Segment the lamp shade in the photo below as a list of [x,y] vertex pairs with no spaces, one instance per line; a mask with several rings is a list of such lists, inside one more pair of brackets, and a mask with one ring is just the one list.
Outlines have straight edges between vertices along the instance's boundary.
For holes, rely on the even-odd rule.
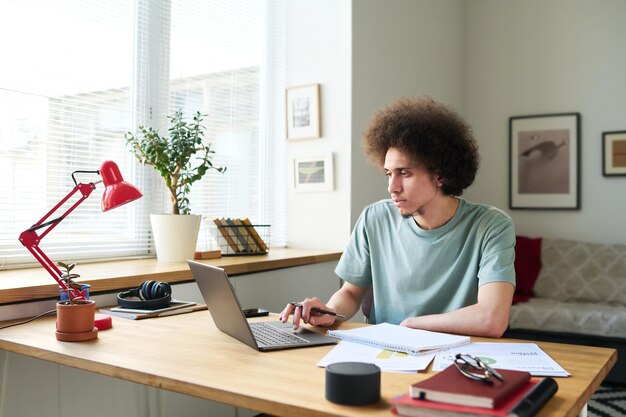
[[122,205],[138,199],[142,197],[142,193],[134,186],[124,181],[119,169],[116,163],[112,161],[104,161],[101,166],[99,171],[103,181],[104,187],[104,191],[102,197],[101,204],[102,212],[107,211]]

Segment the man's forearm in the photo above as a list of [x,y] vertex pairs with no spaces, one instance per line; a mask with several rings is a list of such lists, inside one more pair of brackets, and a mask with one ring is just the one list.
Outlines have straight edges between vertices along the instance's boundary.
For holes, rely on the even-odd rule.
[[413,328],[442,332],[474,336],[491,337],[501,337],[507,327],[508,321],[508,311],[487,310],[482,308],[477,304],[462,308],[458,310],[447,313],[428,315],[416,317],[411,317],[404,320],[401,325]]
[[344,315],[349,319],[357,313],[360,307],[362,298],[362,294],[357,293],[344,285],[342,288],[333,294],[327,303],[327,306],[333,310]]
[[401,324],[409,327],[435,331],[467,335],[500,338],[508,326],[511,303],[514,291],[514,286],[506,282],[491,282],[481,286],[478,291],[477,303],[451,312],[446,313],[407,318]]

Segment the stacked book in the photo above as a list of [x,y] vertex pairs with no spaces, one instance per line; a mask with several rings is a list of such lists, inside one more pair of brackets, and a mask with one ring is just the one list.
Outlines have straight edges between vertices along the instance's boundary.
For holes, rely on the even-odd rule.
[[269,229],[269,225],[253,225],[248,218],[215,218],[213,221],[217,227],[218,233],[218,243],[222,250],[222,254],[229,255],[243,255],[264,254],[268,253],[269,246],[266,242],[268,238],[267,233],[258,233],[257,228]]
[[506,417],[514,415],[520,417],[529,417],[535,414],[547,400],[553,396],[557,389],[556,382],[550,378],[544,378],[541,382],[531,379],[529,372],[499,369],[500,374],[504,377],[504,381],[495,380],[490,383],[473,380],[461,374],[455,366],[450,366],[431,377],[411,385],[408,393],[391,399],[394,413],[402,416],[425,417],[436,416],[455,417],[486,416]]

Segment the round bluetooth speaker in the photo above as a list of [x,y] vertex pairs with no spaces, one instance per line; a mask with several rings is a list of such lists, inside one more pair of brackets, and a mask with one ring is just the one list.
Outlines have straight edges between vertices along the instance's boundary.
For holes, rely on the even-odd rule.
[[328,365],[326,368],[326,389],[325,391],[326,399],[334,403],[345,405],[365,405],[374,403],[380,400],[380,381],[381,377],[380,368],[372,364],[356,362],[342,362]]

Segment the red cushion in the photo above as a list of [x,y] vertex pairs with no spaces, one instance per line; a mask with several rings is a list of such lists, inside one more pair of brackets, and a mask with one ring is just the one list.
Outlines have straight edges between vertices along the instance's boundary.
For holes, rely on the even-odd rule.
[[513,299],[513,304],[527,301],[533,294],[532,290],[541,269],[541,244],[542,238],[530,238],[522,236],[517,236],[516,240],[514,265],[516,274],[516,287]]

